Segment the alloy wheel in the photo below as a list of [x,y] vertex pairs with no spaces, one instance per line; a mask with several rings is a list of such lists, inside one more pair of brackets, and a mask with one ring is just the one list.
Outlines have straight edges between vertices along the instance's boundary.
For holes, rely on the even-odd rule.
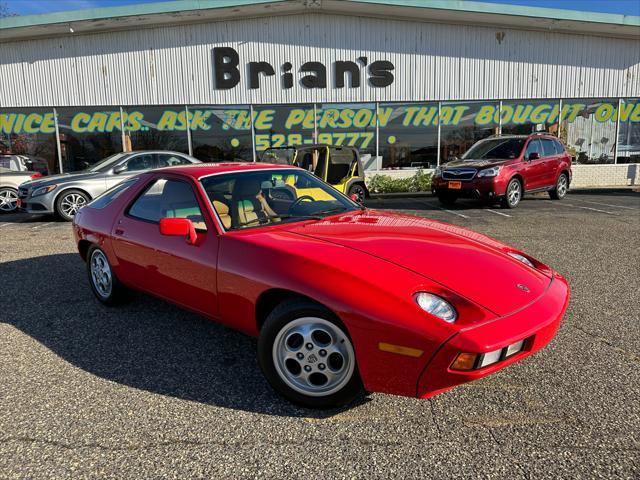
[[508,201],[509,205],[513,206],[517,204],[520,200],[521,194],[521,187],[519,182],[516,180],[510,183],[508,187],[507,196]]
[[85,197],[78,193],[70,193],[65,196],[61,201],[60,208],[64,214],[68,217],[73,217],[82,207],[86,205],[87,201]]
[[9,189],[0,191],[0,211],[7,212],[12,212],[17,209],[17,205],[18,197],[17,193]]
[[563,174],[559,176],[558,183],[557,182],[556,190],[558,197],[561,198],[565,196],[567,192],[568,188],[568,184],[567,177]]
[[303,317],[289,323],[278,333],[273,344],[272,355],[276,371],[282,380],[290,387],[296,391],[305,395],[317,397],[330,395],[340,390],[351,378],[354,372],[355,364],[355,357],[353,348],[349,339],[341,329],[332,323],[324,319],[315,317]]
[[91,256],[90,263],[91,279],[96,291],[103,299],[107,299],[111,295],[112,287],[112,275],[110,266],[106,257],[101,250],[95,250]]

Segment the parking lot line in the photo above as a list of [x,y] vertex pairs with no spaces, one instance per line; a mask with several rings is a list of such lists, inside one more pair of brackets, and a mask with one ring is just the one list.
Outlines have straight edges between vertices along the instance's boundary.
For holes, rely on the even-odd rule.
[[[582,206],[571,204],[564,202],[560,203],[556,202],[558,205],[577,208],[603,213],[616,216],[617,215],[616,213],[590,207]],[[554,203],[550,199],[549,202]]]
[[501,212],[490,209],[486,209],[486,211],[488,211],[497,215],[501,215],[502,216],[511,218],[511,215],[506,214]]
[[41,228],[42,227],[46,227],[44,226],[50,225],[56,222],[48,222],[46,223],[37,225],[33,227],[31,227],[32,230]]
[[458,213],[454,211],[449,210],[439,207],[436,206],[435,208],[446,212],[451,214],[456,215],[463,218],[468,219],[469,217],[460,213]]
[[637,208],[619,205],[607,204],[608,203],[595,202],[586,200],[582,200],[580,199],[577,201],[598,205],[610,207],[626,209],[633,210],[638,210]]

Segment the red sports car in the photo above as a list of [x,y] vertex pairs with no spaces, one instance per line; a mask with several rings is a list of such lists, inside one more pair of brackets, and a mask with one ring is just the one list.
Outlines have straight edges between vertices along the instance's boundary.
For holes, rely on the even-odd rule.
[[150,293],[258,338],[259,365],[275,390],[290,400],[309,407],[329,407],[347,404],[363,390],[425,398],[491,373],[521,359],[544,347],[554,337],[569,300],[569,286],[563,277],[530,256],[480,234],[429,219],[366,209],[302,169],[279,165],[235,163],[171,167],[145,173],[117,185],[79,211],[73,222],[79,253],[86,262],[90,286],[100,302],[111,305],[120,301],[128,288]]

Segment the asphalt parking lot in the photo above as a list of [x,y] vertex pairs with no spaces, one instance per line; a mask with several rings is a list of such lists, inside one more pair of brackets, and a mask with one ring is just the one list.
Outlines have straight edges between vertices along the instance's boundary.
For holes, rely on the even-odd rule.
[[563,273],[572,285],[572,302],[556,339],[542,352],[499,373],[428,400],[371,394],[350,408],[325,412],[309,411],[288,404],[273,393],[257,368],[254,340],[143,294],[121,309],[107,309],[94,300],[68,224],[46,217],[28,217],[22,214],[0,217],[0,478],[162,477],[413,478],[471,477],[518,478],[640,477],[640,192],[620,191],[595,193],[571,193],[563,202],[551,202],[545,194],[525,199],[516,210],[489,209],[468,201],[444,211],[432,197],[371,200],[370,207],[397,209],[442,220],[485,233],[525,251]]

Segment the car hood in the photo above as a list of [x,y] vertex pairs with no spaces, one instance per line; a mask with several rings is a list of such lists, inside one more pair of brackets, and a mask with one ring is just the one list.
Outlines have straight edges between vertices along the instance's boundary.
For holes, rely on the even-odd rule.
[[480,169],[485,168],[502,165],[507,162],[512,160],[488,159],[464,159],[466,160],[459,159],[461,160],[456,160],[446,163],[443,167],[444,169],[451,168],[455,168],[468,167]]
[[48,176],[24,183],[20,186],[31,188],[56,184],[81,181],[95,178],[102,174],[99,172],[72,172]]
[[405,268],[442,285],[448,289],[501,316],[506,315],[532,302],[545,292],[551,281],[550,276],[527,266],[505,253],[516,250],[485,236],[462,228],[424,218],[371,210],[360,213],[334,216],[321,221],[294,225],[286,229],[298,234],[323,240],[363,252]]

